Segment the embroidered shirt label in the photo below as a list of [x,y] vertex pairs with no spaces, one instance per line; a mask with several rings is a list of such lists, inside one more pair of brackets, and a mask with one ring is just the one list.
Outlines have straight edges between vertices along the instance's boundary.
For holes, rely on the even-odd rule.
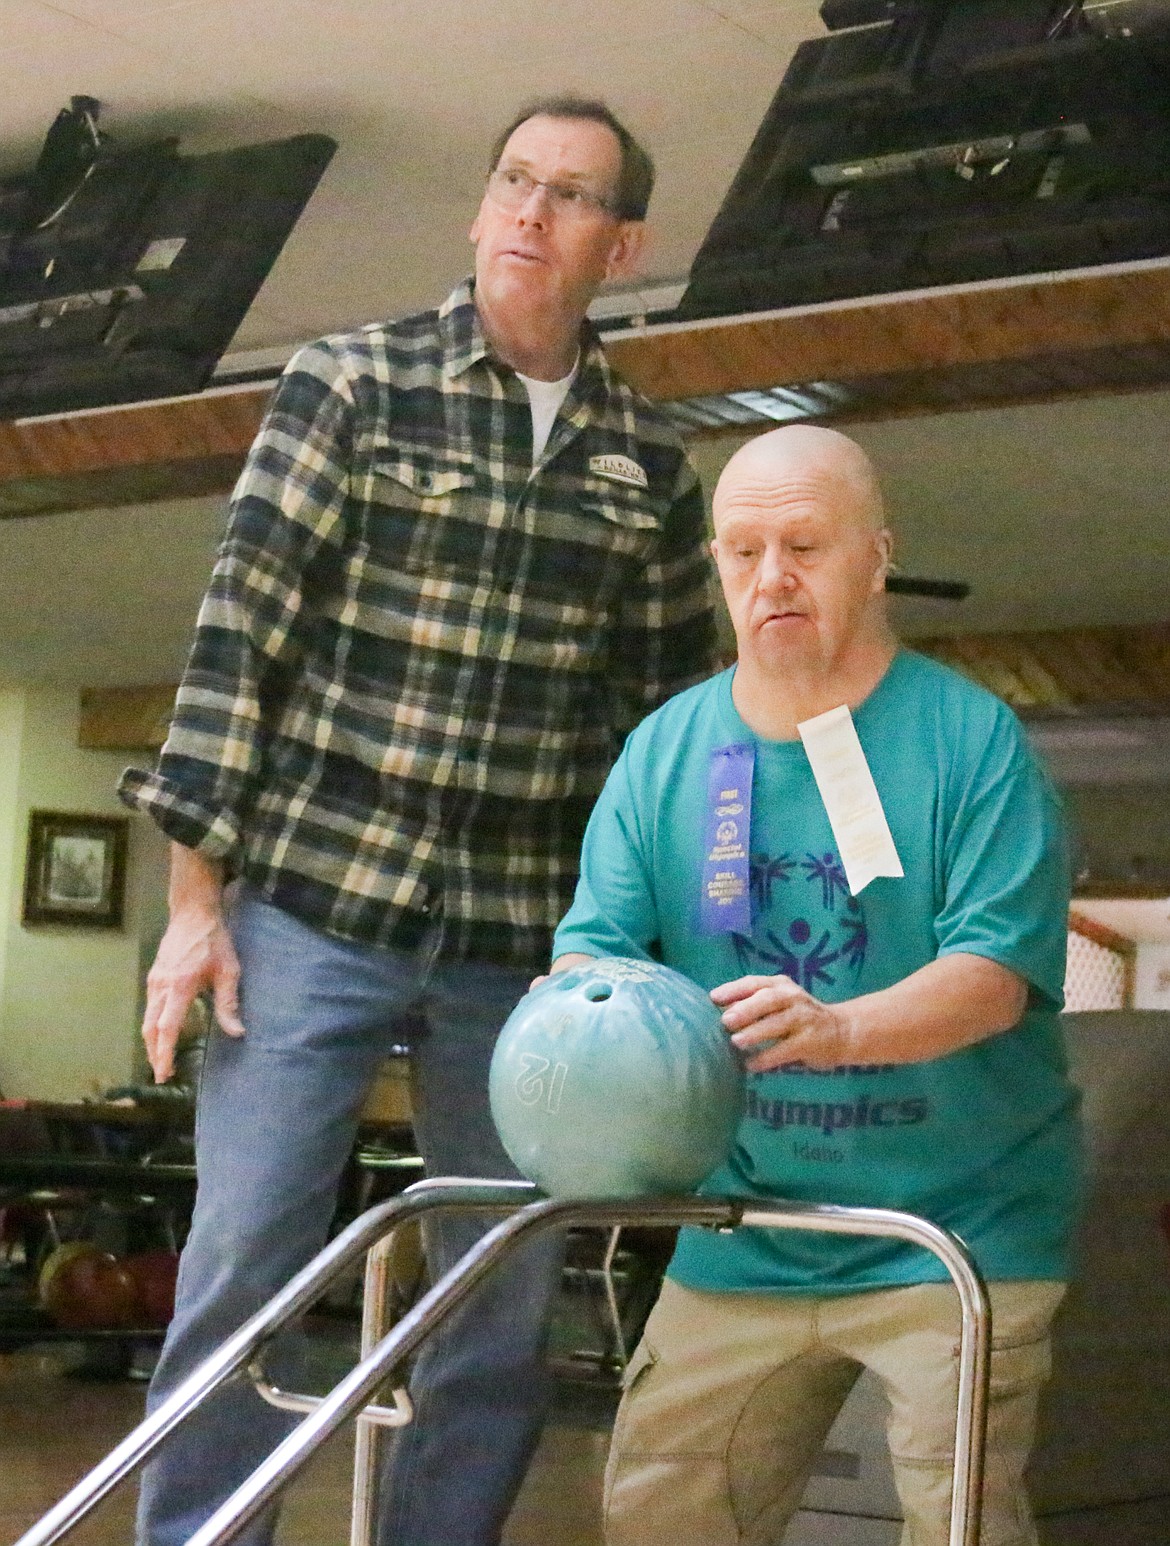
[[588,466],[591,474],[644,489],[648,488],[648,479],[645,470],[634,460],[626,456],[615,454],[601,454],[590,456]]

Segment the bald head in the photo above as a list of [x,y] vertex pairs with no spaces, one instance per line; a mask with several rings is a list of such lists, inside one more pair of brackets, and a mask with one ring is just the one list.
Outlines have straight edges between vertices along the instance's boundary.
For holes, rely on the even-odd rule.
[[754,504],[765,508],[803,497],[815,497],[840,523],[855,524],[873,533],[885,527],[884,503],[873,465],[861,447],[840,432],[816,426],[794,425],[767,432],[746,443],[730,459],[723,469],[713,497],[713,516],[717,533],[725,513]]
[[715,557],[738,644],[741,692],[755,682],[771,702],[803,681],[805,705],[827,694],[834,702],[852,702],[855,684],[870,681],[890,658],[891,640],[885,614],[885,580],[890,558],[890,535],[885,525],[882,498],[872,463],[857,444],[833,430],[793,425],[761,435],[744,446],[727,463],[714,495]]

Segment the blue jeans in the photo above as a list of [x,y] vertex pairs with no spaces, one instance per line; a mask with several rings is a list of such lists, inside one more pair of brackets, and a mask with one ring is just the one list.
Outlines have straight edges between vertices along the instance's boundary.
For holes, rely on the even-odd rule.
[[[244,890],[233,905],[230,926],[241,963],[242,1040],[212,1032],[201,1083],[196,1124],[198,1196],[179,1275],[176,1309],[147,1400],[150,1410],[323,1246],[366,1091],[396,1036],[395,1021],[407,1012],[421,1026],[411,1045],[416,1135],[429,1174],[514,1177],[489,1117],[486,1074],[498,1029],[527,986],[524,974],[484,963],[440,962],[425,971],[426,954],[355,945],[323,935]],[[495,1546],[540,1431],[551,1387],[543,1353],[549,1314],[559,1277],[562,1242],[545,1239],[513,1257],[421,1352],[411,1381],[417,1420],[400,1434],[380,1492],[380,1546]],[[297,1420],[265,1404],[245,1379],[224,1389],[170,1439],[142,1475],[137,1538],[147,1546],[180,1546],[276,1444]],[[451,1216],[427,1240],[432,1272],[446,1270],[493,1221]],[[275,1521],[269,1518],[239,1539],[266,1542]],[[297,1377],[281,1364],[279,1382]]]

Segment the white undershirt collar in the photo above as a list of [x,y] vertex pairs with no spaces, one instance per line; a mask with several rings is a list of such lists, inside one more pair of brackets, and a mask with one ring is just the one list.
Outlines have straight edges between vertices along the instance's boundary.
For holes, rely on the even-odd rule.
[[579,354],[570,372],[565,376],[555,381],[546,381],[526,376],[520,372],[516,373],[525,387],[529,398],[533,423],[533,463],[538,462],[545,448],[558,412],[577,373],[580,360]]

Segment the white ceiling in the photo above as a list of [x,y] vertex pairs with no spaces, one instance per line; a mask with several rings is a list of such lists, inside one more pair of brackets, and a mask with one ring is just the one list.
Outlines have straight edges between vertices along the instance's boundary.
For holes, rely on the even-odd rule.
[[[332,133],[341,147],[235,339],[234,350],[285,347],[317,334],[434,303],[470,266],[466,232],[480,193],[487,143],[522,101],[561,88],[603,95],[654,150],[659,169],[647,279],[660,282],[683,276],[762,117],[797,42],[822,30],[813,0],[438,0],[0,0],[0,42],[7,67],[0,107],[0,176],[29,168],[56,112],[79,92],[103,101],[102,126],[122,144],[173,132],[192,153],[310,130]],[[853,433],[875,456],[889,493],[904,569],[971,580],[976,592],[966,604],[899,603],[899,618],[918,632],[1153,621],[1170,616],[1170,521],[1170,393],[1152,393],[860,425]],[[161,680],[178,672],[223,516],[222,500],[187,502],[0,523],[0,679],[103,685]],[[726,441],[696,449],[708,488],[734,443]]]
[[569,88],[602,95],[652,147],[661,171],[655,214],[660,239],[650,261],[656,275],[684,275],[798,41],[822,30],[815,0],[447,0],[17,0],[0,0],[0,30],[7,75],[0,105],[0,174],[29,166],[52,119],[73,94],[90,94],[104,103],[101,126],[126,144],[158,133],[178,133],[184,150],[214,149],[310,130],[332,134],[340,149],[237,337],[236,348],[274,345],[430,304],[469,264],[466,232],[481,190],[487,147],[520,104],[536,95]]

